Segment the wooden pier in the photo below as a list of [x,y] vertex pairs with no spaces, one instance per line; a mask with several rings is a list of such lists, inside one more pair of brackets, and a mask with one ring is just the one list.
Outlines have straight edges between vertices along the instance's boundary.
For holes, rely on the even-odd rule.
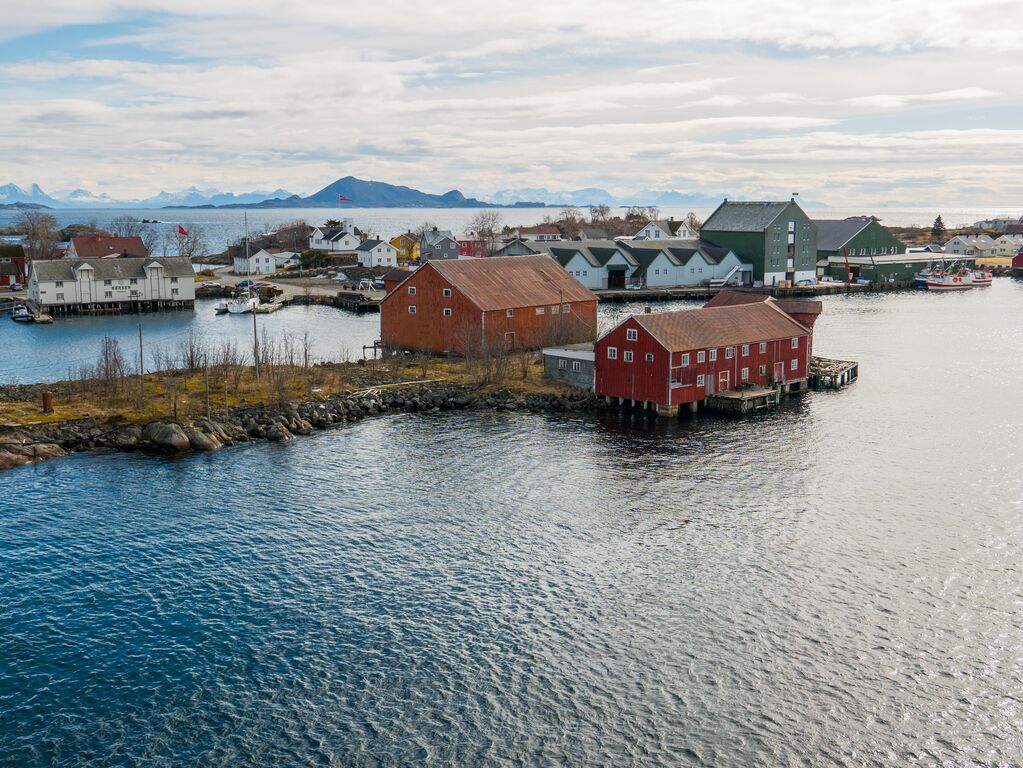
[[711,410],[740,415],[776,407],[780,404],[782,390],[780,386],[774,387],[753,387],[723,391],[707,396],[706,407]]
[[[369,292],[351,291],[341,291],[334,295],[297,294],[288,298],[287,303],[301,305],[327,305],[358,313],[371,312],[378,312],[384,295],[376,296]],[[384,292],[375,292],[381,294]]]
[[[916,283],[912,280],[868,284],[836,282],[822,282],[811,285],[782,288],[775,286],[751,287],[741,287],[744,292],[761,294],[778,298],[812,298],[817,296],[853,293],[886,292],[892,291],[914,289]],[[661,301],[684,300],[705,301],[712,298],[721,291],[734,290],[735,286],[716,287],[695,286],[689,287],[595,290],[595,294],[601,303],[620,303],[638,301]]]
[[813,356],[810,362],[808,379],[810,387],[815,390],[834,390],[844,388],[858,379],[858,362],[836,360]]

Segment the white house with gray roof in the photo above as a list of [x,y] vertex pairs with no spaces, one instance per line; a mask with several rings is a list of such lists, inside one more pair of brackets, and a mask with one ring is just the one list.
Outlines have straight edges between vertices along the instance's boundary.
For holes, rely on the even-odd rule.
[[685,221],[671,218],[665,220],[651,220],[633,236],[636,240],[692,239],[698,236],[696,232],[692,231],[687,225]]
[[370,239],[360,244],[356,250],[359,265],[365,267],[397,267],[397,249],[387,241],[376,239]]
[[195,297],[195,272],[188,257],[118,257],[120,258],[36,260],[32,262],[27,292],[28,300],[43,310],[61,312],[87,312],[102,309],[120,309],[139,310],[193,307]]
[[631,276],[633,281],[648,287],[743,286],[752,285],[753,265],[741,261],[731,249],[717,247],[697,239],[653,241],[634,240],[621,242],[640,265]]
[[944,245],[945,254],[977,257],[991,257],[995,247],[995,242],[988,234],[978,236],[955,236]]
[[459,259],[459,246],[457,240],[449,230],[439,230],[436,226],[423,233],[420,243],[420,261],[443,259]]
[[547,252],[571,275],[590,290],[624,289],[640,264],[623,245],[610,240],[592,240],[590,241],[560,241],[542,244]]
[[356,227],[353,220],[349,218],[344,218],[339,226],[322,226],[314,227],[310,235],[309,242],[310,249],[328,251],[339,254],[354,254],[358,246],[364,239],[364,233]]

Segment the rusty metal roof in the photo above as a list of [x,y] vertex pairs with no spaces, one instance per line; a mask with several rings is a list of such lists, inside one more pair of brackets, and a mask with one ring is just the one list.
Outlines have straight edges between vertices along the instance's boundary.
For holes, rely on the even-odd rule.
[[[718,293],[703,306],[708,308],[765,302],[772,297],[765,294],[734,290],[723,290]],[[773,299],[779,308],[790,314],[797,313],[803,314],[820,315],[823,310],[823,302],[813,299],[785,298]]]
[[545,255],[516,256],[443,260],[432,260],[422,268],[433,268],[482,311],[527,307],[596,300],[596,296],[566,271],[552,257]]
[[780,309],[771,298],[764,302],[636,315],[632,317],[669,351],[687,351],[783,339],[808,334],[809,330]]
[[99,258],[118,255],[145,257],[149,254],[140,236],[120,237],[93,235],[70,238],[78,258]]

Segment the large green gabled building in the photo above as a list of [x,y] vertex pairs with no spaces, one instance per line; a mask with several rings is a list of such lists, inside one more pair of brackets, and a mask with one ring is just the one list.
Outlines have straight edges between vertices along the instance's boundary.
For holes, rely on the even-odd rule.
[[817,242],[817,227],[794,200],[773,202],[731,201],[726,199],[711,215],[700,229],[700,237],[714,245],[732,250],[743,261],[753,265],[753,281],[767,285],[775,285],[782,280],[816,280]]

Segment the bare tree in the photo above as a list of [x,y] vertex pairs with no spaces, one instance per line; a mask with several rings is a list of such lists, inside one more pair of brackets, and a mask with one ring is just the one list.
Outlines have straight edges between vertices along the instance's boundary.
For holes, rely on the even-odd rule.
[[589,207],[591,222],[604,224],[608,219],[610,217],[611,209],[608,205],[602,204]]
[[684,219],[685,224],[688,230],[693,233],[698,233],[702,226],[702,221],[696,215],[694,212],[689,212]]
[[140,237],[148,253],[152,254],[160,237],[157,231],[134,216],[126,215],[114,218],[109,225],[111,234],[121,237]]
[[117,392],[122,384],[127,372],[127,365],[117,338],[106,336],[101,339],[100,352],[95,371],[96,377],[107,394],[111,395]]
[[15,221],[15,225],[24,237],[24,250],[29,260],[46,259],[51,257],[54,247],[58,241],[57,222],[53,215],[37,210],[24,210]]
[[195,224],[185,225],[181,227],[187,234],[182,235],[179,231],[176,237],[178,255],[192,259],[196,257],[204,256],[208,254],[208,248],[205,231],[201,225]]
[[502,229],[502,217],[499,212],[491,210],[484,210],[473,216],[466,224],[466,230],[473,235],[474,239],[479,240],[482,245],[482,256],[489,256],[496,248],[497,239]]

